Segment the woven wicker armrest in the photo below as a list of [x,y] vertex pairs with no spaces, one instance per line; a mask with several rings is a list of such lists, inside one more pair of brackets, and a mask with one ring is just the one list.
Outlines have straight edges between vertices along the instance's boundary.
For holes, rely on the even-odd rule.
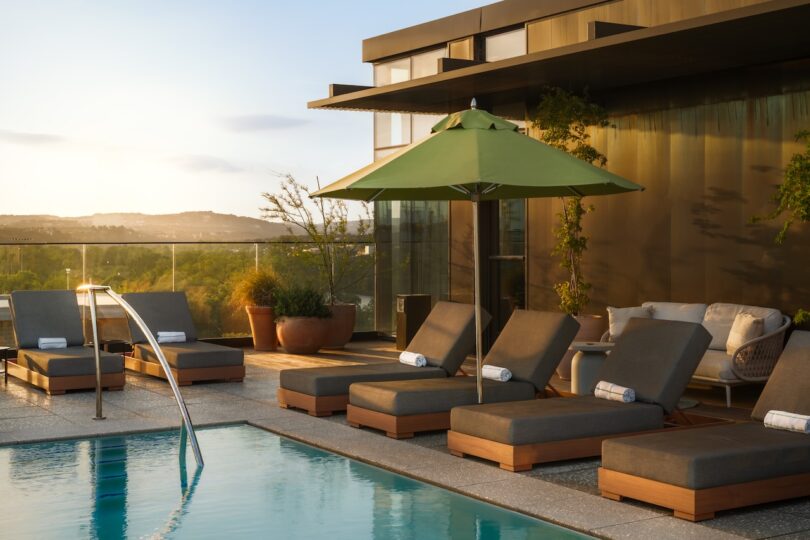
[[603,335],[601,336],[600,341],[601,342],[609,342],[613,341],[611,338],[609,331],[605,331]]
[[767,381],[777,362],[784,346],[785,334],[791,323],[791,319],[783,315],[783,325],[776,330],[747,342],[734,351],[731,368],[739,379],[754,382]]

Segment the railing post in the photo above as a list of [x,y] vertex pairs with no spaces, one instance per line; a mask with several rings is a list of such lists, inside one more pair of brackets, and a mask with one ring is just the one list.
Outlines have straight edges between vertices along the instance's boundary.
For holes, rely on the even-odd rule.
[[174,292],[176,289],[176,245],[172,243],[172,291]]
[[254,243],[255,259],[255,264],[254,268],[257,273],[259,269],[259,245],[258,243]]
[[82,283],[87,283],[86,274],[86,244],[82,244]]

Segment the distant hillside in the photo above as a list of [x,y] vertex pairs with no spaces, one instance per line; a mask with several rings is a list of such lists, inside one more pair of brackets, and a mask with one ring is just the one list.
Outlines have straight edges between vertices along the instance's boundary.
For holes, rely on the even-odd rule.
[[0,242],[91,242],[156,241],[262,241],[289,235],[285,225],[248,217],[210,212],[185,212],[176,214],[160,215],[151,215],[136,213],[121,213],[99,214],[82,217],[62,217],[47,215],[0,215]]

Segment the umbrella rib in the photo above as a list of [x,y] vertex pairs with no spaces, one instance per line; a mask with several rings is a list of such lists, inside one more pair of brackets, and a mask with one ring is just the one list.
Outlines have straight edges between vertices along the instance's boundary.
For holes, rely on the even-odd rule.
[[575,196],[580,197],[584,197],[584,194],[582,193],[578,190],[571,186],[567,186],[567,187]]
[[449,185],[450,188],[461,193],[465,195],[471,195],[471,193],[468,189],[463,186],[455,185]]
[[377,198],[381,196],[385,190],[385,188],[381,188],[383,189],[380,189],[374,194],[369,198],[367,202],[374,202]]

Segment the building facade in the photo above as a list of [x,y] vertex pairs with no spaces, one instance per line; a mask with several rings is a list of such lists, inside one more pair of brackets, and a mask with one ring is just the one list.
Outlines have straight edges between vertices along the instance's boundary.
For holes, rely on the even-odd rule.
[[[592,144],[607,157],[607,169],[645,186],[645,192],[587,200],[597,209],[586,217],[585,232],[591,238],[584,265],[585,278],[593,284],[588,312],[601,313],[607,305],[624,306],[654,300],[711,303],[721,301],[777,307],[789,314],[810,303],[810,282],[804,277],[810,262],[810,227],[795,227],[781,247],[772,242],[780,223],[751,223],[751,218],[773,209],[771,198],[791,155],[803,149],[794,134],[810,125],[810,0],[507,0],[363,41],[363,60],[374,64],[375,88],[333,84],[328,98],[310,103],[311,107],[375,111],[375,158],[429,134],[429,127],[444,114],[466,108],[474,96],[480,107],[520,122],[530,135],[538,135],[528,120],[544,87],[555,86],[588,96],[609,110],[609,127],[590,129]],[[469,303],[472,299],[472,213],[468,202],[376,203],[378,239],[378,300],[378,330],[392,329],[393,294],[415,292]],[[558,302],[552,285],[562,278],[558,263],[551,255],[559,200],[534,199],[490,203],[481,216],[482,242],[483,304],[496,316],[495,332],[515,307],[554,309]]]

